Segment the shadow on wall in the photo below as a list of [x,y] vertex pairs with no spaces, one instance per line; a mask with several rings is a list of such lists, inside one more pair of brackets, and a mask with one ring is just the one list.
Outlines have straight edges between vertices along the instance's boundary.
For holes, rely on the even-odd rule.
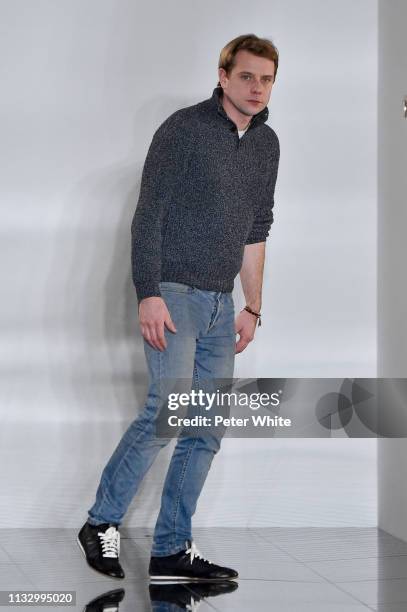
[[[72,408],[78,420],[125,420],[133,417],[142,404],[148,383],[142,336],[139,329],[137,298],[131,275],[131,223],[137,204],[144,159],[154,132],[162,121],[174,110],[186,104],[167,102],[156,116],[160,117],[150,129],[142,152],[134,150],[128,157],[141,156],[143,161],[136,165],[127,160],[99,169],[80,180],[66,198],[66,204],[53,237],[53,250],[44,291],[45,310],[49,311],[54,322],[53,331],[58,350],[58,364],[50,363],[50,368],[59,375],[54,377],[54,392],[58,397],[68,392]],[[142,107],[137,113],[135,129],[142,125],[147,111]]]

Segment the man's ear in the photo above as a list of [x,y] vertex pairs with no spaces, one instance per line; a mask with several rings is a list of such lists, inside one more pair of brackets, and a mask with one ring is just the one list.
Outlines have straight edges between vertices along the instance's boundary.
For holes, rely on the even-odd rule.
[[224,68],[219,68],[218,71],[218,79],[221,84],[222,84],[222,80],[223,82],[227,76],[227,74]]

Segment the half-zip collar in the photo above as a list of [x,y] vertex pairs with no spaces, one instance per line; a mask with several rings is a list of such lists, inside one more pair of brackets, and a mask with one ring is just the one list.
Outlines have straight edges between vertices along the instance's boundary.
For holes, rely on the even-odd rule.
[[[236,127],[234,123],[228,116],[222,104],[223,89],[220,85],[214,88],[212,96],[210,99],[213,108],[225,119],[231,124]],[[268,119],[269,112],[267,105],[264,109],[255,115],[253,115],[251,120],[247,129],[251,129],[264,122]]]

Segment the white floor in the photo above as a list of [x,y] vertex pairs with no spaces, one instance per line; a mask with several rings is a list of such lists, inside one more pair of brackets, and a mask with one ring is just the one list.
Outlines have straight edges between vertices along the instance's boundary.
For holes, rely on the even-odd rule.
[[[76,590],[76,606],[67,609],[83,610],[91,600],[113,589],[124,589],[124,596],[119,605],[119,612],[198,609],[202,612],[212,610],[296,612],[359,612],[370,610],[381,612],[404,612],[407,608],[407,543],[374,528],[347,528],[330,528],[194,529],[194,539],[203,556],[216,562],[239,570],[238,588],[230,593],[200,599],[196,585],[190,584],[181,587],[180,602],[192,598],[196,607],[155,602],[150,599],[148,574],[147,573],[151,541],[151,529],[121,529],[121,561],[127,577],[123,580],[107,578],[88,567],[76,541],[76,531],[71,529],[0,529],[0,590]],[[160,595],[165,599],[165,588]],[[93,612],[97,607],[87,608]],[[29,607],[18,607],[23,611]]]

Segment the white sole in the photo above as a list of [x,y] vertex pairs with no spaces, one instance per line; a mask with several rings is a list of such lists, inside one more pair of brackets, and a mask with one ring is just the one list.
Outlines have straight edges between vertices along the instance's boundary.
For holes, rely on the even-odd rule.
[[157,576],[153,575],[150,575],[150,580],[156,582],[163,584],[168,584],[169,580],[171,582],[187,581],[188,582],[223,582],[229,580],[235,580],[239,577],[221,578],[201,578],[197,577],[177,576],[169,576],[161,575]]

